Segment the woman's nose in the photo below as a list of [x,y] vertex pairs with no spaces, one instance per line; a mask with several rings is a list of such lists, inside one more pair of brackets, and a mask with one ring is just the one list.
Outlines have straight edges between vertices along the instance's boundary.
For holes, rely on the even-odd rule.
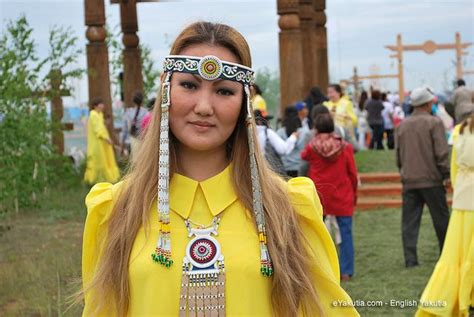
[[213,115],[214,111],[212,97],[212,93],[206,89],[203,89],[199,95],[196,101],[196,104],[194,108],[194,112],[197,114],[204,116],[208,116]]

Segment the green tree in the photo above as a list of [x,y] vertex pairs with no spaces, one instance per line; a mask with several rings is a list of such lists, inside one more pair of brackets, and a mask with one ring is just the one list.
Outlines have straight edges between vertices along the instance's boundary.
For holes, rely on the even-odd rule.
[[274,116],[274,122],[279,117],[280,97],[280,80],[279,75],[277,71],[272,71],[267,68],[262,68],[256,71],[256,83],[262,91],[262,95],[265,100],[267,104],[267,109],[268,113]]
[[51,144],[51,133],[53,128],[47,110],[46,104],[56,92],[47,91],[49,80],[48,74],[51,67],[60,67],[65,73],[65,79],[80,75],[77,70],[67,71],[67,66],[76,61],[79,52],[74,50],[69,51],[75,42],[71,40],[70,30],[64,30],[56,27],[51,31],[49,56],[42,59],[37,55],[35,42],[32,34],[33,30],[25,17],[21,16],[17,20],[8,22],[6,30],[0,38],[0,211],[17,210],[23,206],[27,206],[35,202],[38,195],[44,192],[48,185],[60,178],[65,178],[60,173],[64,167],[62,158],[56,154]]

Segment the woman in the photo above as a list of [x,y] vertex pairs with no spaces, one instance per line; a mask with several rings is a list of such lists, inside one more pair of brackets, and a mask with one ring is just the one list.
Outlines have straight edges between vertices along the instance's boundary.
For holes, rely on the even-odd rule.
[[354,111],[353,105],[349,98],[343,94],[341,85],[336,84],[332,84],[328,86],[327,92],[329,100],[322,104],[327,107],[333,115],[334,120],[336,125],[345,128],[354,137],[354,129],[357,125],[357,117]]
[[254,110],[254,115],[256,126],[256,135],[260,149],[270,166],[272,170],[281,176],[286,176],[286,173],[282,157],[283,156],[291,152],[294,148],[299,136],[298,132],[294,132],[290,137],[284,140],[272,129],[268,126],[268,120],[260,110]]
[[215,316],[295,316],[299,313],[309,316],[358,315],[353,307],[330,307],[335,300],[351,301],[339,285],[337,255],[323,223],[321,207],[313,185],[309,179],[297,178],[287,183],[270,170],[258,146],[250,101],[250,87],[253,77],[249,47],[242,35],[227,25],[197,22],[184,29],[171,47],[171,55],[165,58],[161,90],[148,131],[124,181],[117,185],[101,184],[92,189],[86,200],[88,212],[84,235],[83,276],[85,287],[85,315],[180,316],[210,315]]
[[[304,101],[307,105],[309,114],[313,113],[312,112],[312,110],[314,106],[319,105],[326,101],[328,101],[328,99],[323,93],[319,87],[315,86],[313,86],[310,90],[308,95]],[[308,122],[309,128],[313,126],[311,115],[309,116],[308,117]]]
[[394,148],[394,104],[390,101],[387,99],[387,95],[386,93],[382,93],[381,95],[381,99],[384,109],[382,110],[382,114],[384,127],[384,131],[387,137],[387,145],[388,149],[393,150]]
[[420,317],[427,316],[469,316],[469,310],[474,308],[474,202],[473,198],[474,192],[474,148],[474,114],[455,127],[453,134],[453,149],[451,159],[451,180],[454,191],[453,196],[453,208],[442,252],[430,279],[422,295],[416,316]]
[[253,106],[253,109],[261,111],[262,115],[265,117],[268,115],[266,102],[262,95],[263,95],[263,93],[259,86],[257,84],[253,84],[252,88],[253,92],[253,96],[251,101]]
[[93,185],[99,182],[108,182],[115,183],[120,177],[119,170],[115,158],[113,143],[105,126],[103,114],[105,106],[101,98],[96,98],[91,103],[91,109],[87,125],[87,156],[86,169],[84,177],[84,181],[89,184]]
[[282,155],[282,161],[287,177],[297,177],[299,168],[301,164],[301,160],[300,153],[304,148],[305,144],[305,140],[311,133],[307,126],[303,126],[298,114],[297,110],[294,106],[290,106],[285,109],[284,126],[277,130],[277,134],[284,140],[290,139],[292,135],[296,132],[298,135],[298,139],[295,144],[291,152]]
[[365,150],[366,148],[366,135],[369,129],[367,118],[368,114],[366,109],[365,108],[365,104],[368,99],[368,95],[366,91],[362,91],[356,111],[356,113],[358,121],[357,132],[358,146],[360,150]]
[[384,123],[382,113],[384,109],[384,106],[381,100],[381,92],[375,89],[372,93],[371,98],[367,102],[365,107],[368,113],[368,117],[367,120],[372,131],[372,135],[369,147],[371,149],[384,150],[383,140],[384,128]]
[[356,202],[357,186],[358,181],[352,146],[334,133],[334,122],[329,114],[322,114],[315,118],[316,136],[310,141],[301,154],[301,158],[309,163],[309,168],[308,175],[313,181],[321,198],[324,211],[324,215],[335,216],[340,231],[341,241],[339,253],[341,281],[349,281],[354,273],[354,249],[352,235],[352,216]]
[[123,116],[123,122],[122,147],[121,152],[124,153],[124,150],[127,149],[129,155],[133,155],[138,152],[141,142],[141,136],[142,131],[141,127],[145,117],[149,112],[142,104],[144,99],[143,95],[140,91],[136,91],[133,96],[133,107],[129,107],[125,109]]

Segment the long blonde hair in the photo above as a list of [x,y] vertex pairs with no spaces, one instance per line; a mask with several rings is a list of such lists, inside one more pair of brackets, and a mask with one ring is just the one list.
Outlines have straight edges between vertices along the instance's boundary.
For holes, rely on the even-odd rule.
[[[149,228],[148,220],[151,206],[157,196],[158,154],[160,123],[160,95],[159,93],[153,112],[151,121],[139,151],[134,158],[126,175],[120,192],[117,196],[108,225],[108,234],[102,245],[102,252],[96,273],[91,283],[84,289],[102,296],[93,296],[98,310],[112,302],[118,315],[127,315],[130,292],[128,276],[128,267],[131,250],[138,231],[141,226]],[[322,308],[314,285],[312,265],[309,246],[302,233],[295,211],[289,201],[285,182],[272,171],[256,146],[256,156],[259,169],[268,237],[268,247],[273,260],[274,272],[271,295],[274,313],[280,316],[296,316],[300,310],[309,316],[322,315]],[[250,51],[247,43],[241,34],[229,26],[204,22],[197,22],[185,28],[175,41],[171,49],[171,54],[179,54],[183,49],[192,45],[204,43],[227,48],[240,59],[241,64],[251,67]],[[245,119],[247,114],[246,101],[243,99],[241,112],[235,129],[228,141],[227,152],[229,161],[233,161],[233,186],[240,200],[248,210],[252,210],[252,189],[247,131]],[[171,134],[170,139],[170,175],[176,171],[176,147],[177,141]],[[254,131],[253,140],[257,139]]]

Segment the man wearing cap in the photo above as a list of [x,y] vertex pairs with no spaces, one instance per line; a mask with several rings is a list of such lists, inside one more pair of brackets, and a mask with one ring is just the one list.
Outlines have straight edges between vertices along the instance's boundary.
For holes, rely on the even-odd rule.
[[417,249],[417,243],[420,224],[424,203],[428,206],[434,225],[441,251],[443,245],[449,220],[449,211],[446,199],[445,185],[449,183],[449,150],[445,135],[445,128],[440,118],[431,115],[431,109],[435,95],[429,87],[421,87],[413,90],[410,97],[414,109],[412,115],[404,120],[396,130],[396,160],[401,176],[403,186],[402,229],[402,237],[406,267],[418,266]]
[[295,104],[295,107],[297,111],[299,119],[300,119],[302,128],[309,131],[310,129],[309,125],[309,121],[308,117],[309,111],[305,102],[300,101]]

